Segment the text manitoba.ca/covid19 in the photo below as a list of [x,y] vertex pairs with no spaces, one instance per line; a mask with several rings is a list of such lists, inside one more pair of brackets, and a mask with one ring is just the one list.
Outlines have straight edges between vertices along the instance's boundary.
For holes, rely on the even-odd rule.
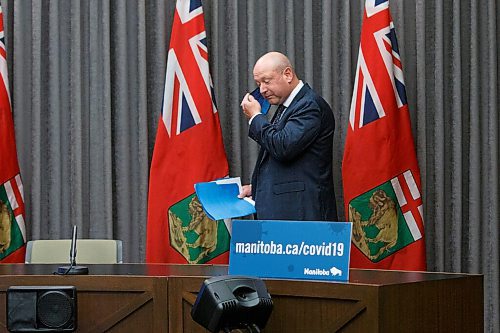
[[259,254],[282,255],[294,255],[301,256],[299,255],[312,256],[344,256],[344,243],[331,243],[323,242],[320,244],[306,244],[304,241],[299,244],[289,244],[275,243],[274,241],[266,242],[258,240],[260,241],[247,243],[241,242],[235,244],[235,252],[245,254]]

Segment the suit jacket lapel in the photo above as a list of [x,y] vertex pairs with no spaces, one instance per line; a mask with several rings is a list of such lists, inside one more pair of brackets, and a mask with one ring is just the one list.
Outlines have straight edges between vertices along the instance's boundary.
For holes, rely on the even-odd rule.
[[306,82],[304,85],[299,91],[290,104],[286,109],[282,117],[283,119],[286,115],[288,118],[290,114],[293,113],[294,108],[296,103],[301,99],[303,98],[306,93],[306,91],[310,89],[309,85]]

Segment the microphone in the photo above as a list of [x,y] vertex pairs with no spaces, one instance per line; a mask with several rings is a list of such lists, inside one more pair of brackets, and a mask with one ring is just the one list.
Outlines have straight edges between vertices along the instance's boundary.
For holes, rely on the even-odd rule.
[[76,257],[77,249],[76,251],[77,232],[77,226],[75,225],[74,224],[73,228],[71,244],[70,251],[70,264],[72,265],[76,265]]
[[74,224],[73,229],[71,242],[70,249],[70,255],[69,253],[70,265],[68,266],[60,266],[55,274],[64,275],[84,275],[88,274],[88,267],[84,266],[80,266],[76,265],[77,245],[77,226]]

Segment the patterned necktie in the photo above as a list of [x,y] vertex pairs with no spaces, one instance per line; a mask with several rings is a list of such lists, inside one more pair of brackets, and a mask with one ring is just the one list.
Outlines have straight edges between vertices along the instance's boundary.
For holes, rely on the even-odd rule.
[[273,118],[272,123],[272,124],[276,124],[280,119],[283,113],[286,108],[283,104],[280,104],[277,109]]

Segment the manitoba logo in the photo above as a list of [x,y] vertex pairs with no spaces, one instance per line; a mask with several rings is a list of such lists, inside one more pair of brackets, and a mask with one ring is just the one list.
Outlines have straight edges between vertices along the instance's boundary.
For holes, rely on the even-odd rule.
[[168,212],[170,245],[175,249],[190,263],[195,264],[203,264],[229,250],[229,233],[223,220],[214,221],[208,217],[203,210],[202,206],[195,194],[193,194],[170,207]]
[[387,257],[406,246],[422,238],[420,229],[423,227],[422,200],[412,174],[409,170],[353,199],[349,204],[349,220],[353,222],[353,234],[352,241],[359,250],[373,262],[377,262]]

